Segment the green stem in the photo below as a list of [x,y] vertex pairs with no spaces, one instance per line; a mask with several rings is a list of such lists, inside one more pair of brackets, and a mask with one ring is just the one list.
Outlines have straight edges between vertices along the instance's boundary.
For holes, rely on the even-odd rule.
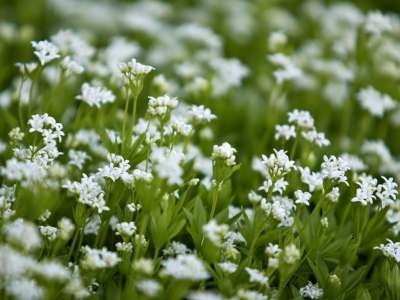
[[69,262],[71,258],[77,242],[78,241],[79,233],[80,229],[78,228],[77,228],[74,235],[73,241],[68,254],[67,258],[67,262]]
[[212,206],[210,214],[210,218],[211,220],[214,216],[217,204],[218,195],[217,194],[218,189],[217,191],[217,189],[218,185],[217,185],[213,192],[212,197]]
[[128,117],[128,113],[130,98],[130,89],[127,89],[127,95],[125,103],[124,114],[124,119],[122,129],[122,137],[124,143],[125,137],[126,125]]

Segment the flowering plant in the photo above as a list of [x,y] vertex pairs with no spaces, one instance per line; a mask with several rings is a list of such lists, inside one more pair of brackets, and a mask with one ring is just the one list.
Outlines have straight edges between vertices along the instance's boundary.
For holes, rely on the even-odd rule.
[[293,6],[267,1],[137,1],[44,0],[23,14],[17,0],[0,6],[0,16],[6,11],[14,11],[0,22],[0,299],[212,299],[400,299],[400,204],[399,195],[400,165],[397,129],[400,125],[399,88],[400,18],[398,14],[362,8],[348,2],[326,5],[316,1],[297,1]]

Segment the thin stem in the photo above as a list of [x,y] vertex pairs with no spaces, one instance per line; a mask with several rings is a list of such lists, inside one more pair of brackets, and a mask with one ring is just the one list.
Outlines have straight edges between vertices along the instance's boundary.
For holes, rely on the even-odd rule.
[[210,214],[210,218],[211,220],[214,216],[217,204],[218,194],[217,196],[218,189],[217,191],[218,185],[217,183],[216,187],[213,192],[212,197],[212,206]]
[[133,99],[133,103],[132,118],[132,128],[136,123],[136,119],[137,107],[137,103],[138,97],[136,94]]
[[77,228],[74,235],[73,241],[68,254],[67,258],[67,262],[69,262],[72,256],[73,251],[75,248],[76,244],[78,240],[79,234],[80,229],[78,228]]
[[122,139],[125,140],[125,135],[126,125],[128,117],[128,113],[130,98],[130,89],[127,89],[127,95],[125,103],[124,114],[124,119],[122,129]]

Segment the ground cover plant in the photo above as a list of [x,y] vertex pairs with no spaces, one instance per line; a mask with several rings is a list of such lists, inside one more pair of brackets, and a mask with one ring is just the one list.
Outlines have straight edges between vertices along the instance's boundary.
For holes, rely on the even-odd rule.
[[397,4],[390,1],[329,2],[315,1],[105,1],[50,0],[46,1],[0,1],[0,299],[187,299],[191,300],[250,299],[400,299],[400,201],[397,196],[400,176],[400,105],[400,18]]

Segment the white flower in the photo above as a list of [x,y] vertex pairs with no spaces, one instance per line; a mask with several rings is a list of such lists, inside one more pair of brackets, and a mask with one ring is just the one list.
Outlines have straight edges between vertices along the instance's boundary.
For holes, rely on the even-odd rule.
[[288,120],[289,122],[294,124],[299,127],[304,128],[312,129],[314,126],[314,120],[309,112],[307,111],[295,109],[293,111],[289,112],[288,113]]
[[356,191],[356,197],[352,198],[351,202],[361,202],[359,203],[365,206],[365,205],[372,204],[374,200],[376,197],[374,194],[377,188],[377,179],[373,178],[372,176],[366,175],[360,175],[357,185],[359,186]]
[[287,36],[283,32],[275,31],[276,32],[271,32],[271,33],[268,38],[268,44],[269,48],[273,51],[282,46],[286,44],[287,40]]
[[219,263],[218,264],[218,265],[224,272],[229,273],[234,273],[237,269],[238,268],[237,264],[227,261]]
[[135,270],[136,271],[149,275],[150,275],[153,273],[154,269],[154,264],[152,260],[147,258],[140,258],[134,262],[133,267]]
[[360,90],[357,95],[357,98],[363,108],[369,111],[373,116],[381,118],[385,112],[393,109],[396,107],[396,103],[389,95],[381,93],[375,89],[371,86],[369,86]]
[[36,264],[34,268],[33,269],[35,272],[48,280],[64,281],[70,278],[71,275],[69,270],[63,265],[60,263],[56,261],[41,261],[40,263]]
[[167,95],[163,95],[165,96],[154,97],[150,96],[149,98],[148,109],[148,113],[153,116],[164,117],[173,109],[178,105],[178,101],[176,97],[170,97]]
[[41,115],[37,114],[30,116],[32,117],[28,120],[28,124],[30,127],[29,132],[39,132],[42,136],[46,144],[52,144],[56,140],[61,141],[61,138],[64,134],[62,130],[64,126],[60,123],[57,123],[57,121],[46,113]]
[[49,240],[51,241],[54,240],[57,236],[58,229],[56,227],[50,226],[39,226],[39,230],[41,234]]
[[163,267],[163,273],[173,277],[177,279],[183,279],[196,281],[199,280],[204,280],[210,277],[209,273],[207,271],[204,266],[202,261],[196,256],[192,254],[187,254],[185,255],[179,255],[175,258],[169,258],[165,260],[161,263]]
[[286,197],[276,196],[272,196],[272,203],[268,202],[264,199],[261,201],[260,206],[265,212],[267,215],[271,215],[275,220],[279,221],[278,227],[288,227],[292,226],[294,221],[292,213],[295,209],[295,205],[293,202],[293,200]]
[[219,145],[214,145],[213,148],[212,157],[215,159],[222,159],[227,166],[233,166],[237,163],[235,162],[236,156],[235,158],[236,149],[232,147],[229,143],[225,142],[223,144]]
[[309,201],[311,198],[311,194],[308,192],[304,192],[300,190],[296,190],[294,193],[295,195],[295,203],[298,204],[303,204],[307,206],[309,206]]
[[99,249],[93,249],[88,246],[83,247],[84,256],[81,261],[82,266],[87,269],[100,269],[113,267],[119,263],[120,259],[116,253],[109,251],[105,248]]
[[400,263],[400,242],[394,242],[389,239],[387,239],[388,243],[386,244],[381,244],[378,246],[374,247],[374,249],[380,250],[384,255],[395,260],[398,263]]
[[33,224],[20,218],[19,218],[14,221],[5,225],[4,230],[7,240],[13,243],[15,243],[21,246],[28,251],[36,249],[40,246],[42,241],[38,231],[37,227]]
[[338,158],[334,156],[333,155],[328,157],[329,156],[324,155],[323,157],[323,161],[321,165],[321,173],[324,178],[326,178],[339,181],[347,184],[347,178],[345,175],[346,171],[348,171],[349,167],[347,163],[344,159],[340,157]]
[[116,97],[115,96],[111,91],[100,85],[91,85],[88,83],[84,83],[81,88],[81,94],[77,96],[76,95],[76,99],[83,101],[92,107],[95,106],[95,107],[99,107],[104,104],[114,102]]
[[385,32],[390,32],[393,28],[392,21],[390,17],[383,14],[379,11],[372,11],[367,14],[365,22],[364,29],[365,31],[374,35],[378,36]]
[[42,66],[53,60],[60,57],[58,47],[56,46],[52,43],[48,41],[44,40],[45,41],[38,41],[40,42],[32,41],[31,43],[34,49],[34,53],[38,58]]
[[104,177],[109,178],[114,182],[120,178],[123,182],[128,183],[132,181],[133,180],[133,176],[132,175],[128,173],[130,168],[130,164],[128,160],[125,160],[122,156],[112,153],[111,153],[107,155],[108,164],[101,168],[99,168],[98,174]]
[[132,60],[126,63],[121,63],[119,67],[123,76],[128,82],[137,79],[137,77],[146,75],[147,74],[154,70],[155,68],[151,66],[139,63],[134,57]]
[[205,107],[204,105],[192,105],[189,110],[189,116],[194,120],[198,122],[209,122],[216,118],[216,116],[212,113],[210,109]]
[[117,131],[110,129],[106,129],[106,133],[110,141],[114,144],[122,144],[122,140],[120,135]]
[[278,84],[282,84],[283,82],[288,81],[299,78],[303,73],[301,69],[297,67],[293,61],[287,56],[281,53],[275,53],[277,54],[269,55],[268,59],[275,65],[277,65],[282,68],[274,72],[274,76]]
[[191,292],[187,297],[188,300],[223,300],[226,298],[224,298],[220,295],[214,292],[210,291],[198,291],[194,292]]
[[153,179],[153,175],[149,172],[143,171],[145,170],[138,169],[134,169],[132,174],[134,181],[139,181],[141,180],[147,182],[151,182]]
[[187,254],[191,253],[191,250],[184,244],[176,241],[172,241],[168,246],[168,247],[163,250],[163,254],[166,256],[174,256],[183,254]]
[[242,299],[249,300],[267,300],[268,298],[268,297],[256,291],[247,290],[243,289],[239,289],[236,296],[236,297],[232,298],[236,300]]
[[250,282],[254,282],[267,286],[270,279],[258,270],[247,267],[245,269],[248,274],[249,274],[250,278]]
[[61,30],[51,37],[52,42],[59,47],[60,51],[64,54],[68,54],[76,61],[81,64],[86,65],[95,52],[94,48],[89,45],[80,35],[69,30]]
[[362,171],[366,169],[367,167],[363,161],[358,157],[357,156],[346,153],[342,154],[339,157],[346,161],[347,165],[349,166],[350,170],[355,171]]
[[216,58],[212,59],[210,65],[214,69],[216,74],[212,79],[213,93],[215,96],[219,96],[225,94],[230,88],[239,86],[244,78],[248,76],[250,70],[237,59],[233,58],[228,59],[219,57]]
[[376,195],[381,201],[382,205],[382,207],[384,207],[392,205],[395,201],[397,197],[398,192],[397,187],[398,189],[398,184],[392,180],[394,179],[392,178],[387,178],[383,176],[382,175],[382,179],[384,180],[384,183],[380,184],[377,186]]
[[150,156],[150,159],[153,164],[153,169],[155,174],[160,177],[167,179],[168,184],[172,185],[177,184],[182,184],[182,179],[183,171],[181,165],[180,165],[184,158],[184,153],[176,149],[171,150],[165,147],[152,147],[152,152]]
[[183,118],[173,116],[170,121],[170,122],[164,129],[164,134],[166,135],[174,133],[179,134],[183,136],[189,136],[193,133],[193,129],[192,125],[187,123]]
[[278,244],[269,243],[266,248],[265,251],[266,254],[272,256],[277,257],[281,252],[282,251]]
[[117,235],[125,236],[129,237],[133,235],[136,231],[136,226],[134,222],[132,221],[130,222],[122,222],[117,224],[116,227]]
[[307,167],[299,167],[298,170],[299,170],[301,174],[301,181],[309,186],[309,191],[312,192],[316,189],[322,187],[323,181],[323,177],[321,173],[317,172],[313,172]]
[[213,243],[218,246],[221,246],[226,235],[227,235],[229,228],[229,226],[225,224],[217,224],[217,222],[213,219],[203,226],[202,228],[206,237]]
[[300,252],[300,250],[294,244],[290,244],[284,248],[284,250],[283,254],[284,254],[283,258],[286,263],[291,264],[292,264],[299,260],[301,255]]
[[98,213],[102,213],[102,212],[110,209],[106,205],[104,198],[104,192],[100,184],[96,180],[95,176],[88,176],[84,173],[80,182],[68,182],[62,186],[71,192],[79,195],[78,202],[85,204],[93,208],[97,209]]
[[75,226],[70,219],[64,217],[58,221],[58,233],[63,240],[68,240],[71,236],[75,228]]
[[132,213],[136,212],[140,210],[142,206],[138,203],[137,204],[133,203],[128,203],[127,206],[126,206],[128,210]]
[[90,294],[83,284],[82,280],[79,276],[79,274],[73,274],[71,279],[66,285],[63,290],[66,293],[74,296],[75,298],[80,299],[88,297]]
[[99,215],[97,214],[96,214],[90,218],[85,226],[84,231],[85,234],[97,234],[100,228],[101,223],[101,219]]
[[67,57],[64,57],[61,63],[62,68],[65,69],[66,75],[76,74],[80,74],[84,72],[84,67],[72,58],[69,56],[65,56]]
[[[249,191],[248,198],[251,203],[260,203],[260,202],[263,198],[262,196],[253,191],[251,191],[250,193]],[[269,187],[268,188],[267,186],[266,191],[268,191]],[[263,190],[265,190],[264,188]]]
[[323,295],[323,289],[319,288],[318,284],[312,284],[312,282],[308,282],[306,286],[303,287],[299,290],[302,297],[304,297],[312,299],[318,299],[322,297]]
[[141,280],[136,283],[136,285],[137,289],[149,297],[153,297],[157,295],[160,291],[161,290],[161,286],[156,280],[148,279],[144,279],[146,280]]
[[338,187],[333,187],[331,191],[327,194],[326,195],[327,198],[331,201],[335,203],[338,201],[340,195],[340,191]]
[[278,194],[282,195],[288,185],[288,182],[283,178],[279,178],[275,183],[273,187],[273,192],[280,193]]
[[115,244],[116,250],[120,252],[122,252],[131,253],[133,250],[133,245],[131,243],[127,242],[119,242]]
[[77,168],[81,170],[82,169],[85,162],[85,161],[89,159],[89,155],[85,152],[83,151],[70,149],[68,153],[69,161],[68,163],[77,167]]
[[269,257],[268,260],[268,268],[275,269],[279,268],[279,258],[275,257]]
[[262,155],[262,162],[267,168],[270,175],[271,176],[282,176],[286,174],[292,170],[293,169],[295,169],[294,161],[290,160],[285,151],[283,150],[279,150],[273,149],[274,153],[272,154],[268,157],[264,155]]
[[20,277],[22,278],[16,278],[9,281],[5,286],[6,292],[10,295],[14,296],[17,300],[28,300],[43,299],[43,289],[39,286],[37,284],[34,280],[26,278]]
[[296,134],[295,127],[291,125],[276,125],[275,128],[275,133],[274,138],[277,140],[281,138],[282,138],[287,141],[288,140],[292,138],[296,138]]
[[330,145],[330,141],[326,138],[324,133],[322,132],[318,132],[314,129],[304,132],[302,132],[302,136],[308,141],[315,144],[319,147],[329,146]]

